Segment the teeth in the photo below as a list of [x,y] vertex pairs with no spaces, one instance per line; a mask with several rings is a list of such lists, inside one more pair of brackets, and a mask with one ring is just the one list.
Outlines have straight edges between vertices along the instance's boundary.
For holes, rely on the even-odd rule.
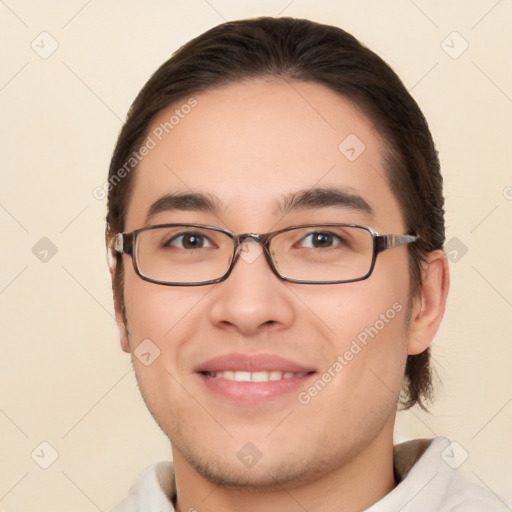
[[217,378],[222,378],[228,380],[242,382],[265,382],[286,379],[299,378],[305,375],[305,373],[299,373],[276,371],[260,371],[256,372],[238,371],[224,371],[220,372],[211,372],[207,373],[207,376]]

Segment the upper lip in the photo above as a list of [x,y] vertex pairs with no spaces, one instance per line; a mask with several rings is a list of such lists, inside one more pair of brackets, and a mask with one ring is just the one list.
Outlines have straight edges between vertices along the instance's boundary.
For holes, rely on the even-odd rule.
[[282,357],[270,354],[255,354],[231,353],[212,358],[198,365],[195,370],[197,372],[204,372],[241,371],[255,372],[262,371],[277,371],[299,373],[307,373],[315,371],[314,368],[302,365]]

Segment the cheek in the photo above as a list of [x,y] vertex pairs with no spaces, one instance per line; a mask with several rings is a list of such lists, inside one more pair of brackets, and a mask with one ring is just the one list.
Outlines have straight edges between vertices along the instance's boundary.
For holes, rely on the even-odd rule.
[[379,277],[376,273],[368,280],[350,284],[339,285],[338,289],[333,291],[330,301],[325,293],[318,296],[314,304],[310,301],[310,308],[314,311],[318,311],[322,321],[326,323],[331,332],[329,352],[330,356],[326,363],[327,380],[332,381],[331,391],[338,397],[349,401],[354,400],[372,401],[372,396],[389,401],[399,392],[403,376],[407,354],[407,340],[406,321],[408,309],[408,279],[394,280],[388,276],[379,282]]
[[181,288],[158,285],[141,280],[138,276],[129,276],[125,283],[125,301],[129,335],[129,340],[133,363],[141,389],[146,400],[151,399],[148,393],[162,395],[161,390],[169,384],[172,376],[181,377],[181,357],[191,336],[197,329],[201,316],[202,299],[208,292],[207,288],[193,287]]
[[181,288],[161,286],[141,280],[138,276],[128,276],[125,281],[125,302],[129,333],[129,339],[133,364],[139,388],[148,408],[160,426],[167,427],[169,420],[168,410],[173,403],[173,410],[180,409],[176,404],[186,403],[189,398],[178,383],[183,377],[180,371],[180,355],[183,351],[191,332],[198,321],[201,299],[208,290],[197,288]]
[[383,301],[380,308],[372,304],[370,308],[365,308],[364,314],[355,314],[350,318],[353,322],[350,331],[341,338],[336,338],[336,369],[340,378],[336,379],[332,391],[338,396],[343,396],[348,403],[359,404],[366,403],[365,410],[376,410],[383,405],[386,409],[393,407],[401,388],[407,356],[406,308],[401,301]]
[[401,327],[405,322],[405,315],[409,299],[409,279],[404,273],[402,268],[401,276],[389,271],[385,273],[374,272],[370,278],[359,282],[335,285],[331,288],[318,291],[317,295],[308,295],[308,304],[313,311],[317,311],[321,317],[330,328],[333,335],[333,341],[341,350],[346,344],[347,340],[357,338],[364,344],[365,340],[372,340],[372,335],[393,331],[397,329],[403,334]]
[[163,342],[172,337],[174,332],[186,325],[198,310],[201,299],[207,292],[207,288],[193,287],[175,287],[159,285],[142,280],[132,272],[132,275],[127,275],[125,281],[125,290],[124,294],[127,318],[130,331],[131,341],[136,344],[146,337],[158,342]]

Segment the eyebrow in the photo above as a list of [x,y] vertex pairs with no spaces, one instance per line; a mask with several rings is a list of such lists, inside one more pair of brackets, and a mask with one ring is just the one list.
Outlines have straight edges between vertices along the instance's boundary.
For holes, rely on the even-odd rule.
[[[341,207],[366,214],[372,218],[374,211],[366,200],[344,188],[330,188],[317,188],[301,190],[290,194],[275,202],[276,214],[285,215],[292,212],[309,209],[319,209],[329,207]],[[146,222],[159,213],[171,211],[197,211],[217,214],[220,209],[219,202],[215,196],[197,193],[174,194],[170,193],[159,198],[150,207],[146,218]]]
[[304,209],[319,209],[329,207],[341,207],[366,214],[370,217],[373,217],[373,210],[367,201],[360,196],[351,192],[346,188],[340,188],[328,187],[326,188],[317,188],[301,190],[287,196],[277,204],[278,212],[284,215],[291,212]]
[[219,210],[218,201],[212,196],[200,193],[187,193],[185,194],[166,194],[153,203],[150,207],[146,218],[146,222],[154,216],[160,213],[170,211],[198,211],[214,213]]

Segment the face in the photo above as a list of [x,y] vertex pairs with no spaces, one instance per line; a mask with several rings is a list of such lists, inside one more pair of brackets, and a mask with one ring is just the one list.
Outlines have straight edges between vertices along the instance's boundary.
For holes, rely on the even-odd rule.
[[[132,358],[139,386],[151,413],[172,442],[175,464],[187,465],[212,481],[226,485],[274,486],[278,482],[306,482],[351,461],[381,439],[390,440],[408,349],[407,319],[410,283],[406,245],[380,253],[370,279],[349,283],[324,285],[289,283],[278,278],[253,244],[243,250],[252,257],[239,258],[228,279],[218,284],[190,287],[163,286],[145,281],[136,275],[129,256],[124,256],[127,329],[122,338],[123,349],[151,355]],[[352,223],[371,227],[381,234],[405,232],[404,221],[396,198],[391,194],[383,164],[385,145],[369,120],[351,103],[320,84],[274,80],[232,84],[193,96],[198,103],[163,136],[161,127],[182,105],[174,105],[159,114],[149,131],[157,143],[137,167],[127,212],[126,231],[164,223],[193,223],[218,226],[235,233],[264,233],[299,224]],[[167,201],[166,207],[149,216],[151,206],[167,195],[201,194],[210,200],[208,209],[195,201]],[[323,194],[327,189],[341,194]]]

